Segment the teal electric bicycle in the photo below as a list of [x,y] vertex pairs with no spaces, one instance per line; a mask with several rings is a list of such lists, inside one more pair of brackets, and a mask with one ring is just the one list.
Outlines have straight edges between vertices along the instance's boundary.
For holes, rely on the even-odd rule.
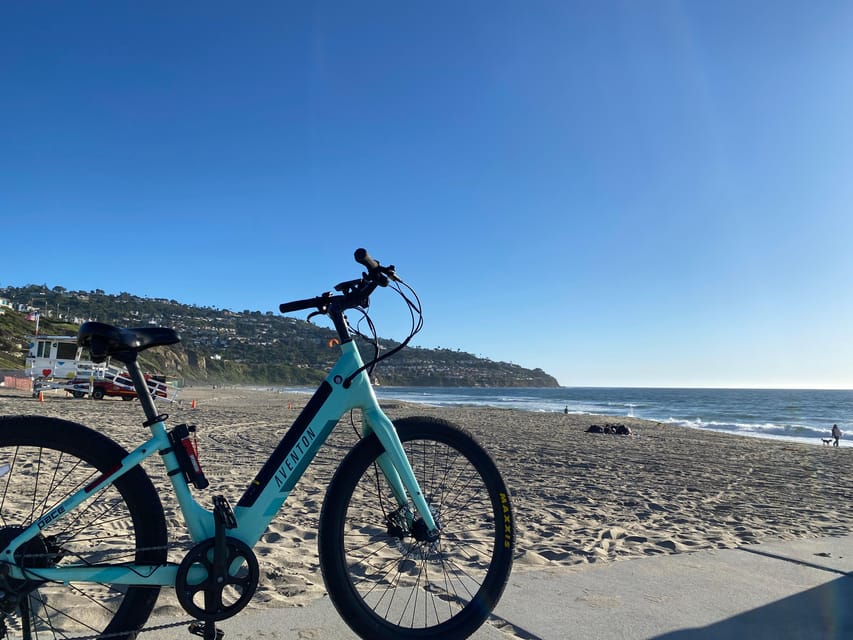
[[[320,564],[329,596],[343,619],[362,639],[383,640],[469,637],[487,618],[502,594],[511,569],[514,534],[510,495],[492,458],[464,431],[444,421],[428,418],[388,419],[376,399],[369,376],[375,363],[404,347],[422,325],[420,303],[415,292],[398,277],[393,266],[382,266],[360,248],[354,257],[366,270],[360,278],[338,284],[333,292],[279,306],[283,313],[309,309],[330,318],[340,341],[340,358],[233,507],[226,496],[210,495],[208,509],[197,499],[207,487],[188,424],[166,428],[167,415],[159,414],[137,361],[139,351],[180,341],[178,334],[169,328],[126,329],[91,321],[81,325],[77,338],[97,362],[111,357],[125,364],[142,405],[151,437],[130,452],[97,431],[73,422],[40,416],[0,416],[0,638],[134,638],[144,629],[162,587],[171,587],[191,619],[189,632],[209,640],[223,637],[215,623],[239,613],[252,598],[261,575],[252,550],[344,413],[361,410],[361,437],[343,459],[328,487],[319,521],[318,540]],[[383,354],[367,312],[371,295],[382,286],[397,291],[410,310],[413,331],[401,345]],[[192,542],[178,563],[168,561],[169,539],[161,500],[140,462],[155,456],[161,458]],[[375,353],[365,365],[353,336],[363,334],[346,319],[348,310],[366,317]]]

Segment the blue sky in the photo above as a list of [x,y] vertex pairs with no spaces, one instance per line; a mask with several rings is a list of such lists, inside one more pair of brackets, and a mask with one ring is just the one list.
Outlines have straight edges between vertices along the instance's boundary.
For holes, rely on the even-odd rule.
[[[417,344],[447,347],[547,370],[568,386],[732,386],[853,388],[853,256],[853,74],[853,4],[848,2],[668,1],[628,2],[131,2],[19,2],[0,6],[0,286],[32,283],[161,297],[236,310],[276,310],[279,302],[316,294],[359,273],[351,254],[359,245],[398,269],[422,296],[426,324]],[[404,338],[403,312],[389,297],[375,299],[374,316],[383,337]]]

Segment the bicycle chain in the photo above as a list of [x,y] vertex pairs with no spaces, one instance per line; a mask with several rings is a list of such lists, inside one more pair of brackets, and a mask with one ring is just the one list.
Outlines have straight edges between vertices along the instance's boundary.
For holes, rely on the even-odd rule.
[[[188,626],[197,621],[193,619],[186,619],[158,625],[144,626],[134,632],[139,633],[163,630],[183,626]],[[129,631],[125,631],[113,632],[108,634],[100,633],[96,635],[65,637],[65,640],[97,640],[105,638],[109,638],[122,636],[126,636]],[[16,618],[17,616],[12,616]]]
[[[136,633],[140,633],[152,631],[157,631],[192,624],[195,620],[190,619],[186,620],[163,624],[143,627],[136,631]],[[65,640],[97,640],[105,638],[109,638],[127,635],[128,631],[120,631],[107,634],[102,634],[86,636],[78,636],[65,638]]]

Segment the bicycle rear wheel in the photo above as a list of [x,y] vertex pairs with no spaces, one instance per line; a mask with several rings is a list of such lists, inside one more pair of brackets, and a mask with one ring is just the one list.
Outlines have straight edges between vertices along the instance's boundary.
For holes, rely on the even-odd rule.
[[493,461],[471,436],[447,422],[429,418],[409,418],[394,423],[424,495],[441,530],[437,540],[428,540],[419,517],[412,520],[414,505],[398,506],[376,462],[384,451],[375,435],[361,440],[343,460],[330,485],[321,514],[319,533],[319,557],[327,590],[340,615],[360,637],[381,640],[440,638],[453,640],[469,637],[485,620],[501,596],[511,569],[514,538],[509,493]]
[[40,568],[86,564],[117,565],[130,562],[160,564],[166,561],[166,529],[162,506],[149,477],[138,466],[75,510],[54,522],[44,520],[62,500],[118,465],[127,452],[110,439],[82,425],[58,419],[33,416],[0,417],[0,550],[32,522],[42,522],[41,534],[23,546],[15,556],[16,563],[28,569],[31,577],[27,580],[0,579],[0,620],[8,638],[97,638],[132,639],[151,614],[160,588],[90,583],[65,584],[40,581],[37,576]]

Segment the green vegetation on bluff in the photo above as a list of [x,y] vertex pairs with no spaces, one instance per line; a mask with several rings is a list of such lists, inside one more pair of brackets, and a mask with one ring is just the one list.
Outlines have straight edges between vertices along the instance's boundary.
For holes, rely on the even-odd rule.
[[[320,382],[337,356],[337,351],[328,347],[334,332],[297,319],[247,310],[241,312],[182,304],[174,300],[142,298],[126,293],[114,295],[98,290],[89,292],[69,291],[62,287],[30,286],[0,288],[0,297],[10,300],[15,308],[23,304],[41,309],[40,334],[73,335],[82,321],[93,320],[124,326],[168,326],[180,331],[182,343],[173,347],[149,350],[144,359],[150,369],[193,382],[284,385],[311,385]],[[459,351],[410,347],[378,365],[375,375],[383,385],[421,386],[554,387],[558,381],[540,369],[527,369],[511,363],[492,361]],[[22,369],[27,345],[24,337],[33,333],[35,323],[25,320],[25,313],[1,307],[5,312],[0,318],[0,369]],[[380,340],[382,350],[388,350],[398,343]],[[365,349],[365,358],[372,351]]]

